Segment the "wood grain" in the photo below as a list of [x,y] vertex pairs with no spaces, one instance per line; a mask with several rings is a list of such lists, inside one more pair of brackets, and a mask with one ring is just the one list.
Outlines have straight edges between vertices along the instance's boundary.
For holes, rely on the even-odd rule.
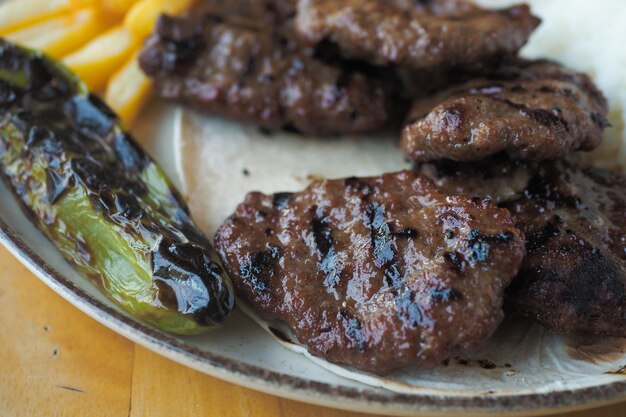
[[[0,248],[0,417],[76,416],[157,417],[186,416],[255,417],[357,417],[365,415],[334,410],[304,404],[260,393],[215,379],[172,362],[136,345],[117,335],[80,312],[48,288],[29,272],[3,248]],[[626,402],[616,405],[583,412],[569,413],[569,417],[626,417]]]
[[44,409],[50,415],[88,416],[99,410],[99,416],[119,416],[128,414],[134,347],[131,342],[109,331],[68,304],[40,282],[2,248],[0,252],[0,334],[2,338],[0,345],[0,416],[39,416]]

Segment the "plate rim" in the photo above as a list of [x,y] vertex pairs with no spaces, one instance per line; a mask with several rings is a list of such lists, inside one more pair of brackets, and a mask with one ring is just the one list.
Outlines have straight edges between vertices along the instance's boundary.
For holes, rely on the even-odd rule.
[[0,243],[33,274],[59,295],[82,312],[116,333],[162,356],[208,375],[256,390],[298,401],[340,409],[372,413],[378,410],[399,415],[463,413],[467,415],[495,412],[515,414],[522,412],[547,413],[564,412],[575,407],[588,408],[617,402],[626,397],[626,379],[590,387],[542,393],[508,394],[495,396],[483,395],[453,396],[425,394],[403,394],[390,392],[386,395],[357,388],[345,387],[323,382],[313,381],[248,364],[216,354],[200,350],[189,344],[121,313],[91,296],[88,292],[78,287],[35,252],[4,220],[0,217]]

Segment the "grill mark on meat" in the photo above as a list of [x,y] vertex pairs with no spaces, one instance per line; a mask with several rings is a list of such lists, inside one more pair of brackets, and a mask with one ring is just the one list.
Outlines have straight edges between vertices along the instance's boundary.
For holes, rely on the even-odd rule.
[[414,229],[410,228],[406,228],[398,232],[394,232],[390,235],[401,238],[413,239],[417,238],[420,234]]
[[366,342],[365,337],[362,331],[362,324],[358,319],[354,317],[344,310],[340,310],[339,314],[344,324],[346,334],[355,344],[359,352],[364,352],[366,348]]
[[488,258],[493,244],[506,243],[514,239],[514,235],[509,232],[503,232],[496,235],[484,235],[478,228],[470,232],[468,236],[468,246],[470,249],[470,255],[469,260],[472,266],[476,263],[480,263],[485,262]]
[[[591,321],[604,319],[593,316],[593,310],[598,303],[620,304],[626,302],[626,290],[624,284],[623,273],[614,259],[607,257],[598,250],[583,240],[570,231],[569,237],[574,243],[567,246],[560,245],[560,253],[551,256],[555,255],[570,259],[574,266],[567,272],[538,265],[529,269],[525,268],[520,272],[529,277],[521,286],[514,282],[508,292],[514,298],[519,291],[525,297],[533,297],[535,293],[541,291],[549,285],[561,287],[561,292],[553,295],[560,300],[567,300],[567,306],[574,309],[576,316],[581,317]],[[546,250],[550,241],[550,237],[542,246],[535,247],[531,253],[536,256],[547,256],[541,253]],[[576,333],[575,326],[571,329],[559,328],[559,333]],[[611,298],[604,300],[599,298],[599,291]],[[558,310],[552,314],[559,314]],[[559,236],[555,234],[552,238]]]
[[597,112],[591,112],[590,115],[592,119],[596,124],[602,128],[608,128],[613,126],[611,124],[604,116]]
[[499,244],[511,241],[515,236],[508,232],[504,232],[497,235],[485,235],[481,233],[480,229],[474,229],[468,234],[467,249],[467,254],[464,250],[458,251],[446,252],[443,256],[445,262],[452,267],[458,274],[462,276],[468,267],[473,267],[480,263],[486,262],[494,244]]
[[536,232],[529,236],[527,236],[527,241],[526,245],[529,252],[534,252],[542,248],[553,238],[560,235],[562,233],[557,225],[558,218],[546,224],[544,228],[537,232]]
[[619,280],[621,273],[614,260],[609,259],[598,251],[592,249],[583,258],[578,267],[574,269],[568,280],[563,296],[568,300],[572,300],[572,304],[579,315],[586,315],[590,313],[589,308],[598,298],[597,289],[602,288],[613,296],[619,297],[616,301],[620,303],[624,302],[626,298],[626,294],[623,280]]
[[396,244],[390,227],[386,220],[384,207],[376,203],[372,203],[367,206],[366,212],[368,217],[368,222],[374,255],[374,262],[377,268],[383,268],[385,282],[389,288],[398,289],[403,283],[403,278],[395,262],[396,254]]
[[281,210],[285,208],[288,204],[290,199],[293,194],[294,193],[286,192],[280,192],[282,193],[277,193],[273,195],[272,201],[272,205],[274,209]]
[[[576,104],[584,108],[589,112],[591,119],[595,122],[602,128],[609,127],[604,125],[603,123],[597,123],[603,118],[599,113],[592,111],[590,107],[586,102],[581,95],[576,93],[568,88],[556,88],[543,85],[538,89],[533,91],[544,94],[571,98]],[[518,85],[513,88],[510,88],[509,91],[514,92],[527,92],[532,91],[522,85]],[[558,114],[561,110],[553,106],[552,114]]]
[[[325,258],[332,250],[333,245],[330,234],[331,232],[329,228],[325,224],[325,218],[321,218],[316,215],[315,216],[311,223],[311,228],[313,232],[315,244],[320,254],[320,258]],[[313,207],[312,211],[317,211],[317,207]]]
[[345,187],[348,188],[352,188],[356,190],[354,191],[360,191],[367,195],[368,194],[370,193],[370,188],[368,184],[366,184],[356,177],[349,177],[344,180]]
[[560,131],[568,131],[569,129],[568,123],[562,118],[555,114],[543,109],[531,108],[524,104],[520,103],[516,103],[508,99],[497,97],[490,97],[491,100],[505,104],[510,107],[520,111],[521,113],[542,124],[548,127],[554,128]]
[[[435,366],[443,360],[476,347],[492,333],[503,318],[502,297],[524,255],[523,238],[515,227],[509,212],[483,199],[474,199],[441,193],[434,184],[411,170],[376,177],[315,181],[304,191],[293,194],[287,199],[252,192],[217,232],[214,243],[224,266],[231,277],[239,298],[248,304],[263,320],[284,322],[292,331],[295,337],[315,355],[330,361],[381,374],[387,373],[406,365]],[[476,266],[466,265],[463,278],[458,280],[454,268],[442,261],[422,262],[423,259],[440,260],[453,244],[470,257],[470,247],[492,236],[507,236],[512,233],[512,240],[500,244],[490,243],[488,258]],[[279,248],[277,259],[257,255],[271,247]],[[263,291],[255,290],[259,275],[263,276]],[[262,210],[268,214],[258,222],[256,213]],[[470,234],[470,230],[481,230],[480,234]],[[255,273],[263,268],[272,272]],[[342,268],[340,275],[332,273]]]
[[[207,13],[204,7],[198,7],[185,17],[164,17],[159,20],[155,32],[146,42],[139,59],[142,70],[153,79],[157,96],[186,103],[206,111],[257,124],[268,129],[284,129],[290,131],[320,135],[331,135],[369,131],[384,127],[390,119],[393,103],[391,87],[387,85],[389,76],[373,70],[363,63],[359,67],[336,60],[328,63],[314,57],[311,48],[304,48],[294,42],[290,24],[264,15],[275,15],[262,6],[258,21],[249,17],[242,19],[227,12],[257,13],[259,8],[254,2],[237,0],[237,4],[250,2],[249,7],[229,3],[223,12],[213,5]],[[219,19],[212,18],[218,12]]]
[[[542,86],[537,89],[531,89],[527,86],[519,84],[509,87],[501,85],[494,85],[478,87],[473,87],[467,90],[466,93],[472,95],[480,95],[490,97],[496,100],[503,100],[496,96],[504,92],[519,93],[525,93],[534,94],[538,93],[568,97],[575,101],[579,105],[587,107],[585,103],[581,101],[580,95],[573,93],[571,90],[567,89],[562,90],[546,86]],[[511,102],[509,99],[505,104],[513,104],[513,107],[519,109],[520,104]],[[551,113],[556,116],[560,110],[554,106]],[[462,94],[465,92],[461,90],[456,94]],[[522,106],[529,107],[524,105]]]
[[478,263],[482,263],[488,259],[491,247],[486,237],[481,235],[480,230],[476,229],[471,231],[469,235],[469,239],[468,244],[470,251],[469,257],[469,261],[472,266]]
[[458,251],[448,252],[444,253],[444,259],[459,275],[463,275],[466,269],[466,265],[465,257],[462,253]]
[[266,251],[250,253],[241,265],[239,271],[240,275],[248,282],[252,285],[252,291],[258,294],[266,303],[272,297],[268,291],[268,281],[274,276],[274,264],[279,255],[279,248],[273,247]]
[[[492,80],[511,81],[519,78],[522,81],[538,82],[541,81],[556,81],[568,84],[577,89],[594,100],[595,104],[600,107],[604,106],[606,101],[600,91],[596,89],[592,82],[588,79],[580,74],[563,72],[564,71],[546,71],[542,72],[522,71],[515,69],[508,71],[506,69],[502,71],[497,70],[489,73],[488,78]],[[515,64],[520,69],[527,69],[532,66],[545,64],[550,66],[553,62],[546,60],[527,61],[519,61]],[[574,94],[570,89],[569,93]],[[569,89],[565,89],[566,94]]]
[[461,294],[455,290],[451,288],[444,288],[440,289],[432,289],[430,292],[430,299],[436,303],[448,303],[459,300],[463,297]]
[[[325,289],[337,297],[339,296],[336,289],[342,274],[343,268],[339,262],[333,243],[330,229],[326,223],[326,218],[320,218],[316,215],[311,223],[311,230],[312,228],[315,243],[320,255],[319,268],[325,275],[324,285]],[[313,209],[317,212],[317,206]]]
[[391,231],[389,226],[386,221],[384,208],[380,205],[376,203],[369,204],[366,211],[368,215],[369,225],[371,232],[371,237],[374,254],[375,265],[380,268],[393,261],[395,256],[393,248],[395,243],[390,239]]
[[414,328],[425,324],[424,313],[419,305],[415,300],[415,295],[410,290],[406,289],[396,299],[397,316],[403,321],[406,326]]
[[[626,220],[626,177],[606,170],[587,168],[572,160],[538,163],[518,161],[511,167],[511,161],[504,159],[488,161],[491,170],[484,171],[483,163],[476,164],[447,162],[442,169],[421,170],[430,173],[437,182],[447,189],[478,195],[488,195],[510,211],[516,220],[516,225],[525,233],[527,253],[518,276],[508,288],[504,305],[511,310],[535,320],[557,333],[586,335],[593,334],[626,337]],[[514,195],[507,188],[520,171],[526,171],[520,178],[525,178],[524,183],[516,185]],[[460,265],[457,257],[448,255],[448,263]],[[490,178],[484,172],[500,172],[502,177]]]
[[544,160],[559,159],[576,150],[590,151],[601,143],[603,131],[608,125],[605,117],[608,111],[606,100],[586,75],[568,70],[554,63],[543,61],[521,61],[517,60],[496,69],[481,78],[470,78],[452,87],[415,101],[402,134],[401,146],[407,157],[417,162],[444,159],[459,161],[478,161],[503,152],[518,160]]
[[336,83],[336,87],[338,91],[344,90],[349,87],[350,81],[349,72],[345,71],[341,73],[341,74],[338,78]]
[[570,193],[561,192],[553,186],[552,179],[548,173],[550,171],[541,171],[539,175],[535,175],[529,182],[527,187],[524,191],[524,195],[529,198],[545,203],[564,208],[579,209],[583,210],[581,197]]
[[420,6],[418,2],[395,2],[372,0],[300,0],[298,4],[298,11],[295,21],[295,32],[300,42],[315,47],[332,45],[331,50],[345,59],[363,60],[381,66],[397,66],[429,71],[454,68],[481,68],[502,57],[512,55],[522,46],[539,23],[539,19],[534,17],[527,6],[516,6],[502,10],[487,10],[465,2],[453,2],[442,0],[428,2],[428,6]]
[[[504,91],[515,93],[539,93],[558,96],[562,96],[570,98],[582,107],[588,110],[591,118],[596,124],[602,128],[606,128],[612,126],[600,113],[592,111],[587,103],[582,99],[581,95],[576,93],[568,88],[556,88],[544,85],[534,90],[522,84],[517,84],[509,87],[502,85],[494,85],[477,87],[473,87],[467,90],[467,93],[473,95],[483,95],[487,96],[500,94]],[[559,77],[543,77],[533,81],[550,79],[559,81]],[[575,77],[572,77],[571,83],[576,82]],[[459,90],[456,94],[462,94],[464,90]],[[577,88],[583,88],[581,85],[575,84]],[[591,94],[588,89],[584,93]],[[407,122],[407,124],[414,123],[415,119],[411,122]]]
[[565,82],[584,88],[579,82],[578,74],[556,71],[548,67],[548,70],[535,71],[533,67],[540,66],[548,66],[554,63],[546,59],[530,60],[516,59],[513,66],[495,67],[490,71],[486,71],[487,76],[491,80],[509,81],[519,79],[526,81],[536,81],[553,80]]

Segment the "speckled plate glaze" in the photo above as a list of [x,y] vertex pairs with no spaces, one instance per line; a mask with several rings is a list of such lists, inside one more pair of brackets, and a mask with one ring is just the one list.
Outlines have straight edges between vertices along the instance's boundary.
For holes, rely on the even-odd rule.
[[[73,271],[44,236],[31,225],[6,187],[0,184],[0,242],[46,284],[80,310],[119,334],[165,357],[210,375],[271,394],[311,403],[350,410],[391,415],[536,415],[585,408],[618,401],[626,396],[626,377],[622,374],[626,359],[626,340],[574,341],[555,337],[528,323],[508,323],[474,356],[452,359],[448,365],[431,371],[410,370],[383,380],[319,364],[305,356],[298,347],[278,344],[271,335],[242,312],[237,311],[225,327],[200,337],[176,337],[162,333],[126,315],[100,293],[96,286]],[[199,115],[156,103],[150,108],[135,128],[136,135],[189,197],[191,209],[201,225],[209,234],[247,191],[258,188],[267,192],[279,189],[298,189],[313,176],[365,175],[400,168],[402,159],[391,141],[376,139],[355,144],[351,139],[319,145],[282,134],[264,137],[253,128]],[[336,157],[326,158],[330,150]],[[202,185],[213,184],[208,190]],[[406,388],[393,388],[399,384]]]

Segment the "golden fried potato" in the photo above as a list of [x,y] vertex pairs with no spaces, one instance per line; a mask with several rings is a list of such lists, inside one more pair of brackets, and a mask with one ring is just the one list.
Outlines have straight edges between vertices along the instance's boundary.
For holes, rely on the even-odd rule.
[[51,18],[6,35],[5,38],[13,42],[35,49],[39,49],[56,58],[60,58],[76,50],[107,29],[114,25],[114,20],[100,9],[91,7]]
[[108,84],[105,95],[105,100],[120,117],[121,121],[127,126],[130,126],[138,114],[143,105],[148,101],[152,94],[152,81],[142,71],[139,66],[138,59],[139,51],[136,51],[126,65],[113,76]]
[[0,37],[6,34],[23,28],[61,14],[70,10],[70,0],[14,0],[0,4]]
[[124,25],[119,25],[97,37],[80,49],[62,59],[66,65],[78,74],[91,90],[98,91],[104,88],[111,76],[121,68],[131,55],[139,46],[141,42],[129,32]]
[[106,9],[116,13],[123,14],[127,13],[137,2],[139,0],[103,0],[103,5]]

